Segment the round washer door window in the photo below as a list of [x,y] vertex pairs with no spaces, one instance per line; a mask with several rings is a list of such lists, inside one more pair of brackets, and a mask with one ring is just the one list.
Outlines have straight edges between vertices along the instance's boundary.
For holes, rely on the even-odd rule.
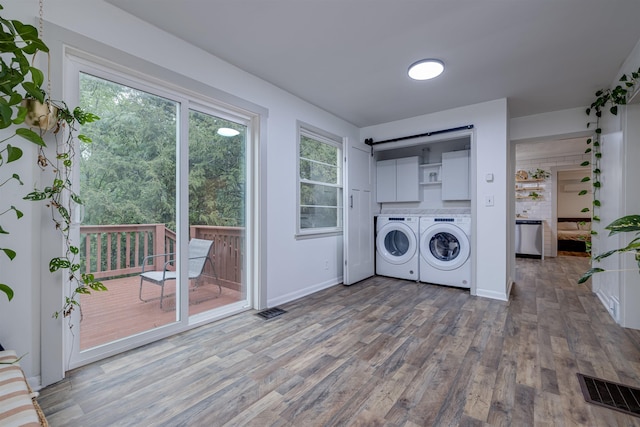
[[430,227],[424,234],[421,241],[421,254],[426,261],[432,266],[441,270],[452,270],[458,268],[468,259],[470,251],[469,240],[462,230],[454,225],[450,224],[438,224]]
[[418,246],[415,235],[408,226],[402,223],[390,223],[382,228],[377,237],[376,246],[379,253],[387,262],[394,264],[402,264],[410,260],[415,254]]

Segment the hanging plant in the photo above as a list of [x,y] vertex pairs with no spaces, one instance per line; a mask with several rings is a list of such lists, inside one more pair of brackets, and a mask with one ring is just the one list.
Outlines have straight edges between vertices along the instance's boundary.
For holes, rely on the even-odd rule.
[[75,149],[76,145],[75,138],[85,143],[90,143],[92,139],[82,134],[77,134],[80,125],[93,122],[100,119],[96,115],[86,112],[77,106],[72,112],[63,101],[57,102],[47,100],[42,106],[57,112],[54,124],[39,120],[37,124],[44,123],[44,129],[40,129],[41,137],[51,129],[54,136],[56,149],[54,158],[48,157],[44,146],[39,147],[38,164],[42,169],[51,168],[54,175],[52,184],[41,189],[36,189],[25,196],[24,200],[37,201],[44,201],[50,210],[52,220],[56,229],[61,233],[64,244],[64,252],[62,256],[52,258],[49,263],[49,271],[53,273],[64,268],[68,271],[68,279],[71,284],[71,294],[65,297],[65,302],[61,310],[54,313],[56,319],[61,314],[65,317],[69,316],[75,307],[79,307],[78,295],[83,294],[88,294],[92,291],[103,291],[108,289],[100,282],[96,280],[93,274],[80,273],[79,248],[71,244],[71,213],[74,205],[81,205],[82,201],[78,194],[73,191],[71,176],[74,161],[76,157]]
[[[10,20],[0,17],[0,83],[0,129],[6,129],[4,135],[9,135],[0,141],[0,167],[19,161],[23,156],[23,150],[19,143],[26,141],[41,146],[45,145],[41,136],[32,130],[17,126],[25,122],[27,111],[21,104],[26,94],[34,99],[44,102],[44,93],[41,88],[44,82],[44,75],[42,71],[32,66],[29,59],[39,51],[48,53],[48,48],[39,37],[37,29],[31,25],[24,24],[16,20]],[[19,219],[23,218],[23,213],[13,205],[0,202],[0,217],[13,213]],[[13,184],[24,185],[18,173],[14,173],[0,183],[0,190],[6,185]],[[0,253],[12,261],[17,255],[16,251],[10,247],[5,247],[2,241],[0,245]],[[14,297],[14,289],[8,284],[0,282],[0,292],[4,293],[9,301]],[[0,236],[6,237],[11,234],[8,228],[0,223]],[[19,137],[14,144],[10,144],[15,136]],[[8,131],[13,126],[13,132]],[[0,10],[4,9],[0,4]],[[0,200],[6,200],[3,196]]]
[[[588,128],[595,123],[594,136],[586,140],[587,148],[584,154],[592,154],[593,161],[584,161],[581,166],[592,166],[592,177],[586,176],[580,182],[591,182],[593,187],[592,208],[586,207],[580,211],[584,213],[592,211],[592,221],[600,222],[598,211],[602,204],[599,198],[599,194],[601,187],[601,160],[602,156],[601,145],[602,128],[599,123],[603,113],[607,111],[613,115],[617,115],[619,105],[626,105],[629,93],[635,92],[640,74],[640,68],[629,77],[624,73],[619,80],[620,84],[612,89],[605,89],[597,91],[595,100],[586,111],[587,116],[595,115],[595,121],[586,123]],[[609,236],[624,232],[636,232],[636,237],[626,247],[613,250],[591,257],[593,261],[598,262],[616,253],[635,252],[635,257],[640,271],[640,238],[637,233],[640,229],[640,216],[630,215],[617,219],[604,228],[610,231]],[[594,267],[589,270],[579,279],[578,283],[585,283],[593,274],[606,271],[601,268]],[[591,253],[591,241],[586,241],[587,251]],[[583,189],[578,195],[585,195],[589,192]],[[597,231],[591,229],[591,235],[598,235]]]
[[[80,197],[73,191],[71,177],[77,140],[91,142],[90,138],[78,133],[81,125],[98,120],[97,116],[78,107],[70,110],[64,101],[54,101],[50,99],[50,77],[47,69],[47,90],[42,89],[45,74],[33,65],[37,53],[42,52],[48,55],[49,49],[41,39],[42,27],[42,0],[40,4],[40,32],[33,26],[0,17],[0,106],[0,130],[14,126],[15,131],[0,142],[0,166],[17,161],[23,157],[23,149],[9,143],[16,135],[38,146],[38,155],[36,161],[42,170],[49,169],[53,172],[53,180],[43,188],[31,192],[23,199],[33,201],[44,201],[50,210],[54,227],[61,233],[64,244],[64,250],[61,256],[52,258],[49,262],[49,271],[67,270],[72,292],[66,297],[62,309],[54,313],[54,317],[70,315],[74,308],[79,306],[78,295],[107,289],[91,274],[80,273],[79,248],[71,244],[71,213],[74,204],[82,204]],[[24,214],[14,206],[0,203],[0,216],[13,212],[19,220]],[[55,141],[55,154],[49,154],[44,139],[45,135],[51,135]],[[0,290],[10,301],[14,295],[13,287],[0,282]],[[12,261],[17,254],[12,248],[0,247],[0,251]],[[23,185],[18,173],[0,183],[1,187],[13,181]],[[0,226],[0,235],[11,234],[8,230]]]

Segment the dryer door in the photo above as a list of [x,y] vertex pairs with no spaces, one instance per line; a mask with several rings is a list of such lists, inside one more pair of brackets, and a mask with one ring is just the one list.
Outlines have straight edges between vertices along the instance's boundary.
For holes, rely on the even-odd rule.
[[378,252],[386,262],[393,264],[403,264],[409,261],[415,256],[418,246],[417,238],[414,232],[405,224],[401,222],[395,223],[385,224],[378,233],[376,240],[376,247]]
[[432,266],[440,270],[453,270],[458,268],[467,261],[470,253],[470,244],[467,235],[458,227],[452,224],[444,223],[438,223],[428,228],[421,236],[420,249],[421,256]]

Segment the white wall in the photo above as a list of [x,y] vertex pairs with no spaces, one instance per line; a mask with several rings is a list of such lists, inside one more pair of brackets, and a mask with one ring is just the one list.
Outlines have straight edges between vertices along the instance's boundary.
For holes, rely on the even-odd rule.
[[[266,261],[262,278],[268,306],[284,302],[341,282],[342,278],[342,237],[338,236],[296,241],[296,120],[303,121],[331,133],[355,140],[359,139],[359,131],[356,127],[184,42],[134,18],[101,1],[46,0],[45,19],[54,24],[215,88],[254,103],[268,110],[266,154],[266,195],[261,233]],[[49,245],[40,236],[40,217],[33,206],[26,206],[24,219],[15,224],[7,225],[21,240],[13,245],[19,252],[18,258],[10,263],[0,258],[1,282],[14,284],[17,295],[10,304],[0,299],[0,341],[4,346],[16,349],[19,354],[26,354],[23,365],[28,377],[35,378],[40,374],[41,356],[39,345],[41,316],[50,316],[50,312],[40,314],[40,286],[49,287],[54,279],[45,274],[39,275],[40,247]],[[38,11],[38,0],[22,0],[5,5],[2,16],[35,24]],[[32,162],[20,162],[24,170],[20,171],[27,190],[38,177]],[[53,75],[54,91],[62,92],[62,75]],[[20,191],[10,197],[17,204],[23,205]],[[3,166],[2,175],[11,171]],[[73,46],[73,39],[64,41]],[[325,269],[325,261],[329,262],[329,269]]]
[[[508,299],[507,288],[509,280],[512,258],[508,253],[508,238],[512,227],[506,225],[512,223],[507,214],[511,200],[508,195],[508,182],[513,175],[507,173],[508,155],[508,138],[507,131],[508,119],[506,98],[493,101],[445,111],[368,127],[361,129],[361,139],[372,138],[376,141],[468,125],[474,125],[475,136],[471,145],[472,155],[472,194],[471,211],[474,218],[472,240],[472,261],[475,272],[475,281],[471,288],[475,295],[504,300]],[[494,195],[494,206],[488,207],[484,206],[484,195]],[[487,182],[484,177],[491,172],[494,177],[493,182]]]
[[586,176],[590,176],[590,168],[585,171],[558,171],[556,184],[557,192],[557,217],[563,217],[590,218],[589,213],[584,213],[580,211],[591,202],[591,198],[586,195],[580,196],[579,192],[583,190],[590,192],[592,187],[590,183],[582,183],[581,180]]

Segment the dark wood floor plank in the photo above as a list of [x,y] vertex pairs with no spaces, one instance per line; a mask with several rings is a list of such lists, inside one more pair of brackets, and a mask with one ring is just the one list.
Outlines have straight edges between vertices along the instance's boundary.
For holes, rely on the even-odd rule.
[[581,372],[640,387],[640,332],[618,327],[587,285],[576,285],[577,278],[589,267],[587,258],[566,257],[542,260],[519,259],[510,302],[473,297],[466,290],[376,276],[349,287],[339,285],[280,306],[288,312],[266,322],[253,312],[243,313],[71,371],[66,379],[41,391],[40,402],[52,427],[139,425],[193,426],[378,426],[382,427],[467,426],[640,426],[640,419],[585,403],[575,373]]

